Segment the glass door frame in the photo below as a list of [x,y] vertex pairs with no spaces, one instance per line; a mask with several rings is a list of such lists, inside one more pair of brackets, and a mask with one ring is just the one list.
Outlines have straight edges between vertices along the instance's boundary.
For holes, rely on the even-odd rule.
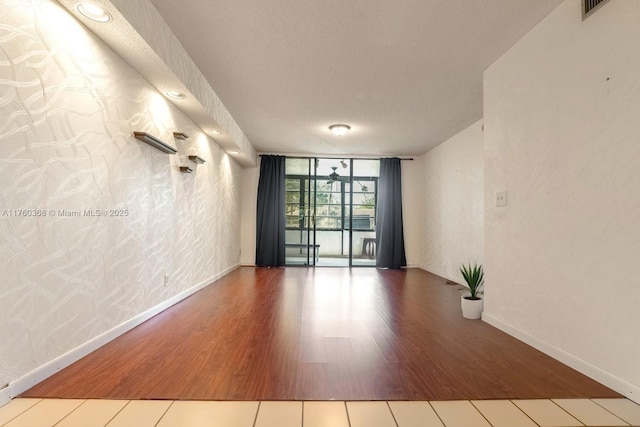
[[[300,180],[301,198],[298,206],[304,209],[304,216],[300,216],[299,223],[301,238],[305,230],[307,235],[306,244],[307,259],[305,264],[290,264],[285,262],[285,266],[303,266],[307,267],[316,266],[319,254],[317,247],[317,223],[316,219],[317,211],[318,179],[322,176],[318,176],[318,165],[320,160],[344,160],[348,158],[322,157],[318,156],[310,157],[287,156],[287,159],[308,159],[307,175],[294,174],[290,175]],[[347,216],[345,211],[347,195],[349,199],[348,208],[348,263],[342,267],[375,267],[375,265],[353,264],[353,243],[354,175],[354,160],[379,160],[374,158],[370,159],[349,158],[349,169],[348,182],[340,181],[341,205],[340,227],[341,239],[340,246],[344,247],[345,220]],[[375,181],[374,200],[377,200],[377,177],[360,177]],[[308,224],[304,227],[305,218]],[[306,201],[304,195],[309,195]],[[348,191],[344,188],[349,185]]]
[[[285,174],[285,181],[298,180],[298,185],[297,190],[299,197],[297,204],[298,212],[298,227],[293,229],[299,231],[299,237],[300,243],[287,243],[285,238],[285,250],[288,245],[301,251],[305,248],[306,260],[303,264],[297,264],[287,263],[288,258],[285,254],[285,266],[314,266],[317,258],[316,248],[315,219],[315,195],[316,187],[312,189],[311,185],[313,177],[311,167],[313,158],[301,157],[287,157],[287,159],[307,159],[307,174],[301,174]],[[286,207],[289,203],[285,195],[285,216],[286,214]],[[292,228],[285,226],[285,233]],[[285,194],[292,191],[285,188]],[[306,242],[303,242],[303,237],[306,233]],[[309,240],[313,234],[313,241]],[[306,248],[302,245],[306,244]]]

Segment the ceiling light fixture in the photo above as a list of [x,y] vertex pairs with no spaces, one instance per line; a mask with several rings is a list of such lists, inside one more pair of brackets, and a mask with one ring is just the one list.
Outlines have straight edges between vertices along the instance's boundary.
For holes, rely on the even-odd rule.
[[228,154],[232,155],[236,155],[240,153],[237,151],[229,151]]
[[210,130],[206,132],[209,134],[212,135],[221,135],[221,132],[217,130]]
[[79,3],[76,7],[78,12],[87,18],[97,22],[104,23],[111,21],[111,15],[105,10],[101,7],[90,3]]
[[186,97],[187,96],[183,93],[179,91],[173,90],[169,90],[164,93],[169,97],[175,99],[185,99]]
[[339,137],[343,136],[350,130],[350,126],[349,126],[345,124],[336,124],[329,126],[329,128],[333,134]]

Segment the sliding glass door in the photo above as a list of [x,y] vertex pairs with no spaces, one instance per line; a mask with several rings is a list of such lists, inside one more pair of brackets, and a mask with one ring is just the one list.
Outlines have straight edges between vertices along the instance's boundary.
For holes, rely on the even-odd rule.
[[286,158],[286,265],[329,266],[375,266],[375,207],[377,199],[378,160],[316,158]]
[[316,164],[314,181],[316,190],[315,197],[315,211],[316,219],[315,223],[316,243],[321,254],[316,265],[331,266],[350,266],[349,254],[348,209],[346,204],[348,195],[345,191],[351,176],[350,160],[318,158],[314,160]]
[[312,178],[315,170],[314,159],[304,158],[286,158],[285,210],[286,221],[285,244],[286,254],[285,265],[315,265],[319,254],[318,247],[315,243],[315,184]]

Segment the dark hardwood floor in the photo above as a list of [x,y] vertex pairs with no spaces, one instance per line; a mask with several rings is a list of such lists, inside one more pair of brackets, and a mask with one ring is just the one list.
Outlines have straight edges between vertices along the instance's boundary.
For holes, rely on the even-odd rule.
[[326,268],[261,268],[243,267],[139,326],[24,393],[22,397],[242,400],[426,400],[521,398],[621,397],[609,389],[483,322],[462,319],[457,287],[445,284],[445,280],[419,269],[393,270]]

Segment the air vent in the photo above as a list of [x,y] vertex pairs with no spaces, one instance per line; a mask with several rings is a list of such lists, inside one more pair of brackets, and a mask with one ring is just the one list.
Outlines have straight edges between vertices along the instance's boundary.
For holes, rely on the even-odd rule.
[[605,4],[610,0],[582,0],[582,3],[583,21],[594,13]]

